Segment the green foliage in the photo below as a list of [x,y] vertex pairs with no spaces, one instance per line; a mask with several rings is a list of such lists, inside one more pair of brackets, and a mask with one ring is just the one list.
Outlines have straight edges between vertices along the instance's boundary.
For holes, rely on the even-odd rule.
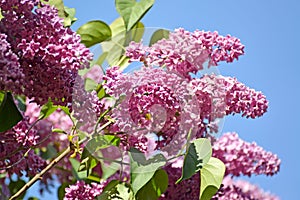
[[112,180],[105,188],[100,196],[97,197],[97,200],[113,200],[117,199],[124,200],[135,200],[133,192],[130,187],[127,183],[121,182],[117,180]]
[[132,188],[135,194],[140,189],[152,178],[155,173],[155,171],[166,164],[166,160],[164,156],[162,154],[158,154],[156,155],[152,158],[148,160],[147,161],[143,153],[137,150],[138,149],[131,148],[129,152],[130,157],[130,161],[131,169],[130,167],[131,180]]
[[76,16],[75,18],[76,10],[75,8],[69,8],[65,6],[64,7],[64,16],[65,14],[64,21],[64,26],[67,27],[71,26],[76,20],[77,22],[77,20]]
[[207,164],[203,166],[203,168],[200,172],[201,183],[200,188],[200,200],[209,200],[218,190],[219,189],[223,179],[225,171],[225,166],[223,162],[217,158],[211,157]]
[[165,38],[166,39],[170,38],[169,37],[169,35],[170,31],[163,29],[159,29],[153,33],[150,40],[149,46],[151,46],[158,41]]
[[69,158],[70,162],[72,166],[72,173],[74,177],[78,180],[85,179],[88,177],[88,172],[87,170],[81,171],[79,171],[80,164],[81,164],[77,159],[73,158]]
[[102,42],[111,38],[112,34],[110,27],[104,22],[99,20],[92,20],[94,21],[90,21],[80,27],[77,31],[77,32],[81,37],[81,41],[86,47],[90,47],[94,45]]
[[135,195],[137,200],[155,200],[159,198],[167,189],[168,185],[168,174],[163,170],[162,169],[158,169],[150,180],[140,189],[136,195]]
[[40,114],[39,119],[44,119],[48,117],[59,108],[59,106],[53,105],[53,102],[49,100],[48,103],[42,106]]
[[64,26],[67,27],[71,26],[76,20],[77,22],[77,18],[75,18],[75,16],[76,10],[73,8],[69,8],[65,6],[64,5],[63,0],[43,0],[41,1],[45,4],[48,4],[54,6],[58,11],[58,16],[64,19]]
[[63,183],[62,183],[58,189],[57,195],[59,200],[63,200],[65,195],[65,188],[69,186],[69,183],[65,183],[67,182]]
[[138,2],[135,0],[115,0],[115,6],[117,10],[123,19],[125,24],[126,29],[127,31],[131,30],[134,25],[139,21],[140,21],[142,17],[146,14],[153,5],[154,4],[154,0],[141,0]]
[[3,17],[2,12],[0,8],[0,21]]
[[111,40],[107,41],[106,41],[101,44],[103,53],[98,59],[96,63],[98,64],[102,63],[105,58],[110,66],[112,66],[116,65],[119,66],[124,66],[124,67],[128,65],[128,59],[127,57],[123,55],[125,51],[124,51],[126,46],[128,45],[130,41],[134,41],[139,42],[141,39],[143,35],[144,31],[144,25],[140,22],[139,22],[129,31],[127,31],[124,22],[122,18],[118,18],[110,24],[110,27],[112,32],[112,36]]
[[209,140],[205,138],[199,138],[192,142],[189,146],[188,151],[185,156],[182,170],[182,174],[181,178],[175,183],[178,183],[182,181],[191,177],[197,172],[207,163],[210,158],[212,154],[212,148]]
[[10,129],[23,119],[23,117],[19,110],[15,104],[14,99],[11,93],[7,92],[0,91],[0,132],[3,132]]
[[[20,179],[19,177],[16,181],[15,181],[11,179],[8,186],[9,189],[11,194],[13,194],[19,191],[26,183],[25,181]],[[25,195],[25,193],[23,194],[18,198],[23,199]]]

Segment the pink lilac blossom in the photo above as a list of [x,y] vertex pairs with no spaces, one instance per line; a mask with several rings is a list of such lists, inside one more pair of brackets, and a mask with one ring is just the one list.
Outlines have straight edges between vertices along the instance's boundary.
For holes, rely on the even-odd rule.
[[[237,114],[241,113],[242,117],[250,118],[254,118],[262,116],[267,110],[268,106],[268,102],[265,96],[260,92],[250,88],[239,82],[234,78],[211,74],[212,75],[205,75],[200,78],[195,78],[190,81],[191,86],[196,97],[197,97],[202,120],[204,129],[201,133],[206,130],[206,127],[213,123],[217,118],[222,118],[226,115],[233,114]],[[218,129],[217,127],[211,130],[215,133]]]
[[107,183],[106,181],[103,181],[99,183],[95,183],[87,184],[83,181],[77,181],[76,184],[72,185],[68,186],[70,187],[65,188],[65,195],[64,200],[84,200],[82,199],[89,200],[93,200],[102,193],[102,192],[104,188]]
[[42,158],[35,154],[33,150],[29,149],[38,143],[39,137],[35,128],[30,126],[28,117],[26,117],[12,128],[9,130],[1,133],[0,140],[0,169],[3,169],[7,171],[10,176],[15,173],[21,177],[25,171],[27,176],[31,176],[39,172],[47,164]]
[[12,52],[10,44],[7,41],[7,35],[0,33],[0,90],[6,90],[15,91],[18,93],[22,92],[21,91],[20,84],[22,83],[24,76],[24,75],[21,68],[20,70],[20,64],[19,64],[17,55]]
[[171,73],[161,68],[143,67],[139,70],[131,74],[123,74],[115,67],[107,69],[107,73],[104,77],[105,82],[104,87],[108,93],[117,99],[117,103],[116,107],[112,109],[112,116],[115,120],[118,127],[119,131],[128,134],[141,135],[145,135],[149,133],[154,133],[161,137],[158,143],[158,148],[162,147],[170,142],[176,134],[186,135],[189,130],[192,126],[192,124],[196,124],[199,117],[199,109],[191,108],[198,105],[194,101],[193,96],[190,92],[188,82],[184,79],[174,73]]
[[223,161],[226,167],[226,175],[230,174],[234,176],[247,175],[247,176],[263,174],[272,176],[278,172],[280,168],[280,159],[275,154],[266,151],[255,143],[249,143],[244,141],[238,137],[238,134],[234,133],[226,133],[219,139],[213,144],[213,156],[218,158]]
[[153,65],[158,66],[165,66],[170,71],[176,72],[186,78],[190,79],[190,73],[196,74],[198,71],[203,69],[203,64],[209,60],[209,66],[216,65],[221,61],[232,62],[240,56],[244,54],[244,45],[241,44],[239,39],[229,35],[225,36],[221,36],[216,32],[206,32],[197,30],[193,32],[189,32],[181,28],[170,33],[168,39],[163,39],[157,42],[150,47],[141,45],[142,43],[131,42],[126,50],[126,54],[130,59],[130,61],[141,61],[147,66]]
[[20,85],[20,88],[13,91],[15,93],[20,94],[21,92],[39,104],[43,104],[47,102],[49,97],[55,104],[66,105],[72,101],[72,89],[75,79],[78,74],[78,70],[89,66],[89,61],[93,58],[88,49],[80,42],[80,37],[69,28],[63,27],[62,19],[58,18],[57,10],[53,7],[41,3],[37,0],[33,1],[25,0],[0,0],[0,6],[3,17],[0,22],[0,33],[7,34],[7,41],[10,45],[11,51],[18,56],[19,69],[23,72],[24,78]]
[[263,191],[263,190],[256,185],[255,185],[243,180],[234,180],[230,177],[228,176],[224,178],[222,185],[218,192],[214,196],[211,200],[229,200],[233,199],[246,200],[279,200],[280,198],[268,192]]

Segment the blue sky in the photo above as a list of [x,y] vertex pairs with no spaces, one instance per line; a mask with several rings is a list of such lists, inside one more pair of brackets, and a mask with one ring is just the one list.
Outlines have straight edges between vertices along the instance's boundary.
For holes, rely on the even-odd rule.
[[[296,0],[266,0],[262,1],[256,0],[247,1],[235,0],[224,1],[180,0],[157,0],[152,8],[142,21],[146,27],[159,27],[171,29],[182,27],[190,31],[197,29],[203,30],[217,31],[223,35],[230,34],[239,38],[245,46],[245,54],[239,61],[232,64],[221,64],[219,68],[222,75],[233,76],[248,86],[261,91],[266,95],[269,101],[269,110],[263,117],[253,120],[235,116],[226,118],[223,132],[236,131],[245,140],[250,142],[255,141],[266,149],[278,154],[282,161],[281,170],[278,174],[272,177],[260,176],[252,177],[250,181],[259,185],[263,188],[276,194],[283,199],[297,199],[296,194],[298,193],[300,177],[299,144],[300,134],[298,126],[300,122],[300,108],[298,104],[300,97],[300,70],[296,58],[300,57],[298,48],[300,47],[300,2]],[[89,20],[98,19],[110,23],[119,16],[115,9],[113,0],[64,0],[66,6],[76,8],[78,21],[73,26],[74,30]]]

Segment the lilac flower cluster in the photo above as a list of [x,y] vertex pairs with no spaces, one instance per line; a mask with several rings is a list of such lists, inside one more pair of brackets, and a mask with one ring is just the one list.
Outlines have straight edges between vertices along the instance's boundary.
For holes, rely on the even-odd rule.
[[57,10],[53,7],[43,4],[38,0],[0,0],[0,6],[3,17],[0,22],[1,44],[4,43],[3,33],[7,35],[6,40],[10,45],[10,52],[7,56],[11,55],[11,62],[16,64],[13,66],[18,66],[18,73],[22,73],[23,79],[18,79],[20,84],[18,88],[11,88],[9,85],[11,81],[4,77],[10,76],[16,69],[8,66],[11,66],[6,63],[4,72],[8,73],[1,76],[1,89],[10,90],[17,94],[21,93],[32,99],[39,104],[43,104],[47,102],[50,97],[55,104],[64,105],[72,101],[72,88],[79,69],[82,69],[89,66],[89,61],[93,58],[88,49],[80,42],[80,37],[70,29],[63,27],[62,19],[58,17]]
[[22,72],[22,69],[20,69],[20,64],[18,63],[18,59],[17,55],[12,52],[10,44],[7,41],[7,35],[0,33],[0,90],[10,90],[15,91],[20,94],[21,90],[20,85],[23,81],[24,76]]
[[201,116],[202,121],[207,120],[211,122],[218,118],[222,118],[226,115],[232,114],[241,113],[243,117],[251,118],[255,118],[260,116],[264,114],[267,110],[268,106],[268,102],[263,94],[252,89],[239,82],[234,78],[211,74],[212,75],[205,75],[200,78],[195,78],[190,81],[193,91],[196,96],[198,100]]
[[258,174],[274,175],[279,171],[280,167],[280,160],[276,155],[266,151],[255,143],[249,143],[244,141],[238,137],[238,134],[234,133],[226,133],[219,139],[214,143],[213,148],[213,156],[218,158],[223,161],[226,167],[226,174],[230,174],[234,176],[244,175],[250,176],[254,174],[260,175]]
[[240,40],[229,35],[225,36],[221,36],[216,32],[208,32],[196,30],[192,33],[180,28],[170,33],[168,39],[163,39],[157,42],[150,47],[144,46],[141,43],[131,42],[126,50],[126,54],[130,59],[132,61],[141,61],[147,66],[166,66],[169,71],[175,72],[187,78],[190,78],[189,73],[197,73],[198,71],[203,69],[203,64],[207,61],[209,62],[209,66],[216,65],[221,61],[232,62],[240,56],[244,54],[244,47],[240,42]]
[[31,176],[37,173],[45,167],[46,163],[43,159],[35,154],[30,148],[37,144],[39,137],[35,128],[31,128],[29,123],[29,119],[30,118],[26,117],[12,128],[9,130],[1,133],[0,140],[0,169],[6,170],[10,175],[14,173],[20,176],[22,176],[25,171],[27,176]]
[[[128,134],[132,134],[136,136],[144,135],[148,133],[155,133],[162,138],[158,143],[158,147],[162,147],[169,143],[173,139],[175,135],[180,133],[184,136],[192,126],[193,122],[197,122],[199,119],[199,109],[191,109],[192,107],[198,105],[193,103],[193,95],[190,93],[189,82],[174,73],[171,73],[161,68],[143,67],[132,74],[123,74],[114,67],[108,69],[104,79],[107,82],[103,85],[107,92],[119,100],[118,104],[112,111],[112,116],[116,121],[115,125],[118,126],[119,131]],[[182,128],[188,123],[187,129]]]
[[102,193],[102,192],[104,188],[107,183],[106,181],[103,181],[98,184],[99,183],[95,183],[87,184],[83,181],[77,181],[76,184],[72,185],[71,185],[67,188],[65,188],[65,195],[64,200],[75,200],[82,199],[89,200],[93,200]]
[[254,185],[246,181],[242,180],[237,180],[235,181],[231,178],[227,176],[227,177],[224,178],[223,183],[219,191],[214,196],[211,200],[226,200],[230,199],[249,200],[279,200],[279,197],[276,196],[268,192],[263,191],[263,190],[256,185]]

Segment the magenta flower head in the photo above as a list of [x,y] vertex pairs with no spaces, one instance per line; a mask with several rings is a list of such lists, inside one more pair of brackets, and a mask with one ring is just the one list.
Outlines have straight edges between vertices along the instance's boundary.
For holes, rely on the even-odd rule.
[[240,56],[244,54],[244,47],[238,39],[229,35],[225,36],[221,36],[216,32],[208,32],[196,30],[197,31],[191,32],[187,31],[181,28],[179,28],[169,34],[169,39],[163,39],[154,44],[150,47],[144,46],[141,43],[131,42],[125,54],[130,58],[131,61],[141,61],[147,66],[158,66],[165,67],[170,71],[174,72],[188,79],[191,79],[190,73],[196,74],[199,70],[203,70],[205,62],[209,62],[208,67],[217,65],[221,61],[232,62]]
[[250,143],[246,142],[239,138],[236,133],[226,133],[218,140],[214,143],[213,148],[213,155],[223,161],[226,166],[226,174],[230,174],[234,176],[238,176],[243,175],[251,176],[253,174],[260,175],[258,174],[272,175],[276,174],[279,170],[281,161],[276,155],[266,151],[255,143]]
[[77,181],[76,184],[70,186],[66,188],[65,189],[66,194],[65,195],[64,200],[75,200],[79,199],[89,200],[93,200],[102,193],[103,190],[106,185],[106,181],[100,182],[99,184],[97,183],[86,184],[84,181]]
[[143,67],[133,73],[123,73],[119,71],[117,67],[107,69],[107,73],[103,78],[107,81],[104,85],[108,93],[117,99],[117,105],[112,111],[112,116],[116,121],[115,125],[120,132],[137,136],[146,135],[149,133],[155,133],[158,138],[157,143],[157,148],[164,147],[174,139],[182,140],[192,128],[192,124],[200,123],[199,109],[194,108],[197,104],[196,100],[192,94],[189,84],[186,80],[176,74],[160,68],[150,67]]
[[[80,37],[69,28],[63,27],[63,20],[58,17],[57,10],[53,7],[43,4],[37,0],[0,0],[0,6],[3,17],[0,22],[1,46],[0,52],[7,51],[3,73],[1,69],[0,86],[1,89],[10,90],[17,94],[24,94],[39,104],[43,104],[47,102],[49,98],[56,104],[63,105],[67,105],[72,99],[72,88],[79,69],[85,68],[89,66],[89,62],[92,58],[92,55],[86,47],[80,43]],[[7,85],[13,80],[17,79],[18,87]],[[18,73],[14,76],[10,74],[18,69]],[[3,55],[0,55],[2,60]],[[0,67],[3,68],[2,63]]]

